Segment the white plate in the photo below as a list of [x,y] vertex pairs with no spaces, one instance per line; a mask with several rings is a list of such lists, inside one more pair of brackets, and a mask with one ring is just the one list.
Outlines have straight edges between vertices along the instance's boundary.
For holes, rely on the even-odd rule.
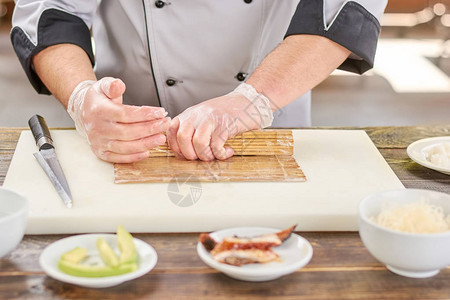
[[[201,243],[197,243],[197,252],[201,259],[209,266],[216,269],[233,278],[246,281],[266,281],[276,279],[282,276],[292,273],[306,265],[312,257],[313,253],[312,247],[307,240],[293,233],[289,239],[288,239],[280,246],[272,248],[280,257],[280,261],[276,261],[262,264],[249,264],[241,266],[233,266],[215,261],[212,256],[204,247]],[[279,232],[279,229],[256,227],[243,227],[239,228],[234,228],[217,231],[210,234],[216,241],[220,241],[225,237],[236,235],[242,237],[249,237],[269,233]]]
[[435,137],[422,139],[412,143],[407,148],[407,153],[410,158],[419,164],[423,166],[440,172],[445,174],[450,175],[450,169],[437,166],[437,165],[433,164],[426,159],[427,155],[427,151],[432,147],[445,143],[450,143],[450,136],[444,136],[442,137]]
[[61,239],[53,243],[46,247],[40,256],[40,264],[44,271],[51,277],[64,282],[86,287],[97,288],[102,288],[114,286],[139,277],[149,272],[156,265],[157,259],[157,254],[153,247],[146,243],[138,239],[134,238],[134,242],[138,253],[139,265],[138,270],[125,274],[114,276],[95,278],[81,277],[69,275],[59,270],[58,266],[58,262],[62,254],[76,247],[84,247],[89,251],[89,255],[100,260],[96,246],[96,242],[99,236],[104,238],[116,253],[119,253],[117,242],[117,236],[114,234],[86,234],[82,235],[77,235]]

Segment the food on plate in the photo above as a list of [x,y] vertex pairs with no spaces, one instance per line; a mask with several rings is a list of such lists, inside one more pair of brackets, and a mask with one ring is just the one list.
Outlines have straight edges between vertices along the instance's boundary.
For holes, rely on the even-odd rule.
[[65,253],[61,256],[61,260],[70,261],[68,262],[78,263],[86,257],[88,253],[88,250],[84,248],[80,247],[77,247]]
[[426,159],[433,164],[440,167],[446,168],[450,168],[450,143],[443,143],[434,146],[430,148],[426,151]]
[[126,231],[123,227],[119,225],[117,231],[117,236],[120,253],[120,259],[108,243],[101,237],[97,238],[96,246],[103,264],[102,264],[95,260],[95,255],[89,255],[88,250],[82,247],[77,247],[61,255],[60,259],[58,263],[58,268],[65,273],[70,275],[84,277],[103,277],[119,275],[135,271],[138,267],[138,257],[136,248],[134,244],[133,238],[130,233]]
[[381,212],[376,216],[371,219],[379,225],[394,230],[412,233],[433,233],[444,232],[450,230],[450,214],[446,216],[445,215],[442,207],[430,204],[423,200],[405,204],[393,203],[385,203],[382,207]]
[[138,257],[137,252],[132,235],[128,232],[127,232],[123,226],[119,225],[117,229],[118,245],[119,249],[121,253],[120,258],[120,262],[121,264],[130,263],[136,263]]
[[237,266],[241,266],[245,264],[258,263],[265,263],[277,260],[280,256],[273,251],[272,247],[280,246],[285,240],[289,238],[296,226],[296,225],[279,232],[261,235],[253,237],[240,237],[236,236],[226,237],[221,241],[216,241],[209,233],[202,233],[199,237],[199,241],[211,254],[216,261],[227,264]]
[[117,267],[104,266],[98,265],[89,265],[77,263],[69,262],[71,261],[60,260],[58,264],[58,268],[65,273],[70,275],[82,277],[104,277],[120,275],[132,272],[137,269],[137,264],[122,264]]
[[115,267],[119,266],[119,259],[115,252],[114,251],[110,246],[103,238],[99,237],[97,240],[96,244],[97,248],[99,251],[100,256],[105,264],[105,265],[113,267]]

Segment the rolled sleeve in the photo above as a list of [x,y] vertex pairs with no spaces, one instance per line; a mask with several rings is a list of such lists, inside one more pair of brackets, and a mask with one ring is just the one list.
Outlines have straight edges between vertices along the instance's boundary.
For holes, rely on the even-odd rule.
[[[353,1],[330,1],[303,0],[299,3],[289,26],[285,37],[298,34],[306,34],[323,36],[341,45],[351,51],[352,53],[339,68],[340,69],[361,74],[373,67],[376,48],[378,39],[380,32],[380,23],[379,21],[386,5],[387,1],[360,1],[360,3]],[[335,5],[339,2],[343,3],[340,5]],[[329,11],[332,9],[336,11]]]
[[47,7],[37,0],[22,6],[17,2],[13,18],[13,27],[11,31],[11,41],[14,49],[25,72],[30,82],[37,92],[43,94],[50,94],[49,90],[45,86],[35,71],[32,62],[32,57],[47,47],[54,45],[67,43],[76,45],[84,49],[94,66],[94,57],[91,40],[90,30],[85,20],[86,14],[82,18],[61,8]]

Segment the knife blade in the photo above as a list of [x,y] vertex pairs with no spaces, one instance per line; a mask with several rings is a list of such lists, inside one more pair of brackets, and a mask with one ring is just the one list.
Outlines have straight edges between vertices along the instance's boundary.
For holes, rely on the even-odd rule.
[[41,115],[34,115],[29,119],[28,123],[38,147],[39,151],[33,154],[49,178],[64,203],[70,209],[73,205],[71,192],[63,171],[57,157],[51,136],[45,120]]

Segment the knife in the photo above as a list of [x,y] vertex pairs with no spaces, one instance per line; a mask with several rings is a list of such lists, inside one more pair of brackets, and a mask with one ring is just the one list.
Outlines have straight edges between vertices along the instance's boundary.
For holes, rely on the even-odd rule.
[[72,196],[67,181],[57,157],[51,136],[45,120],[41,115],[34,115],[29,119],[28,123],[34,137],[36,144],[39,149],[39,151],[33,154],[47,175],[66,206],[70,209],[73,205]]

